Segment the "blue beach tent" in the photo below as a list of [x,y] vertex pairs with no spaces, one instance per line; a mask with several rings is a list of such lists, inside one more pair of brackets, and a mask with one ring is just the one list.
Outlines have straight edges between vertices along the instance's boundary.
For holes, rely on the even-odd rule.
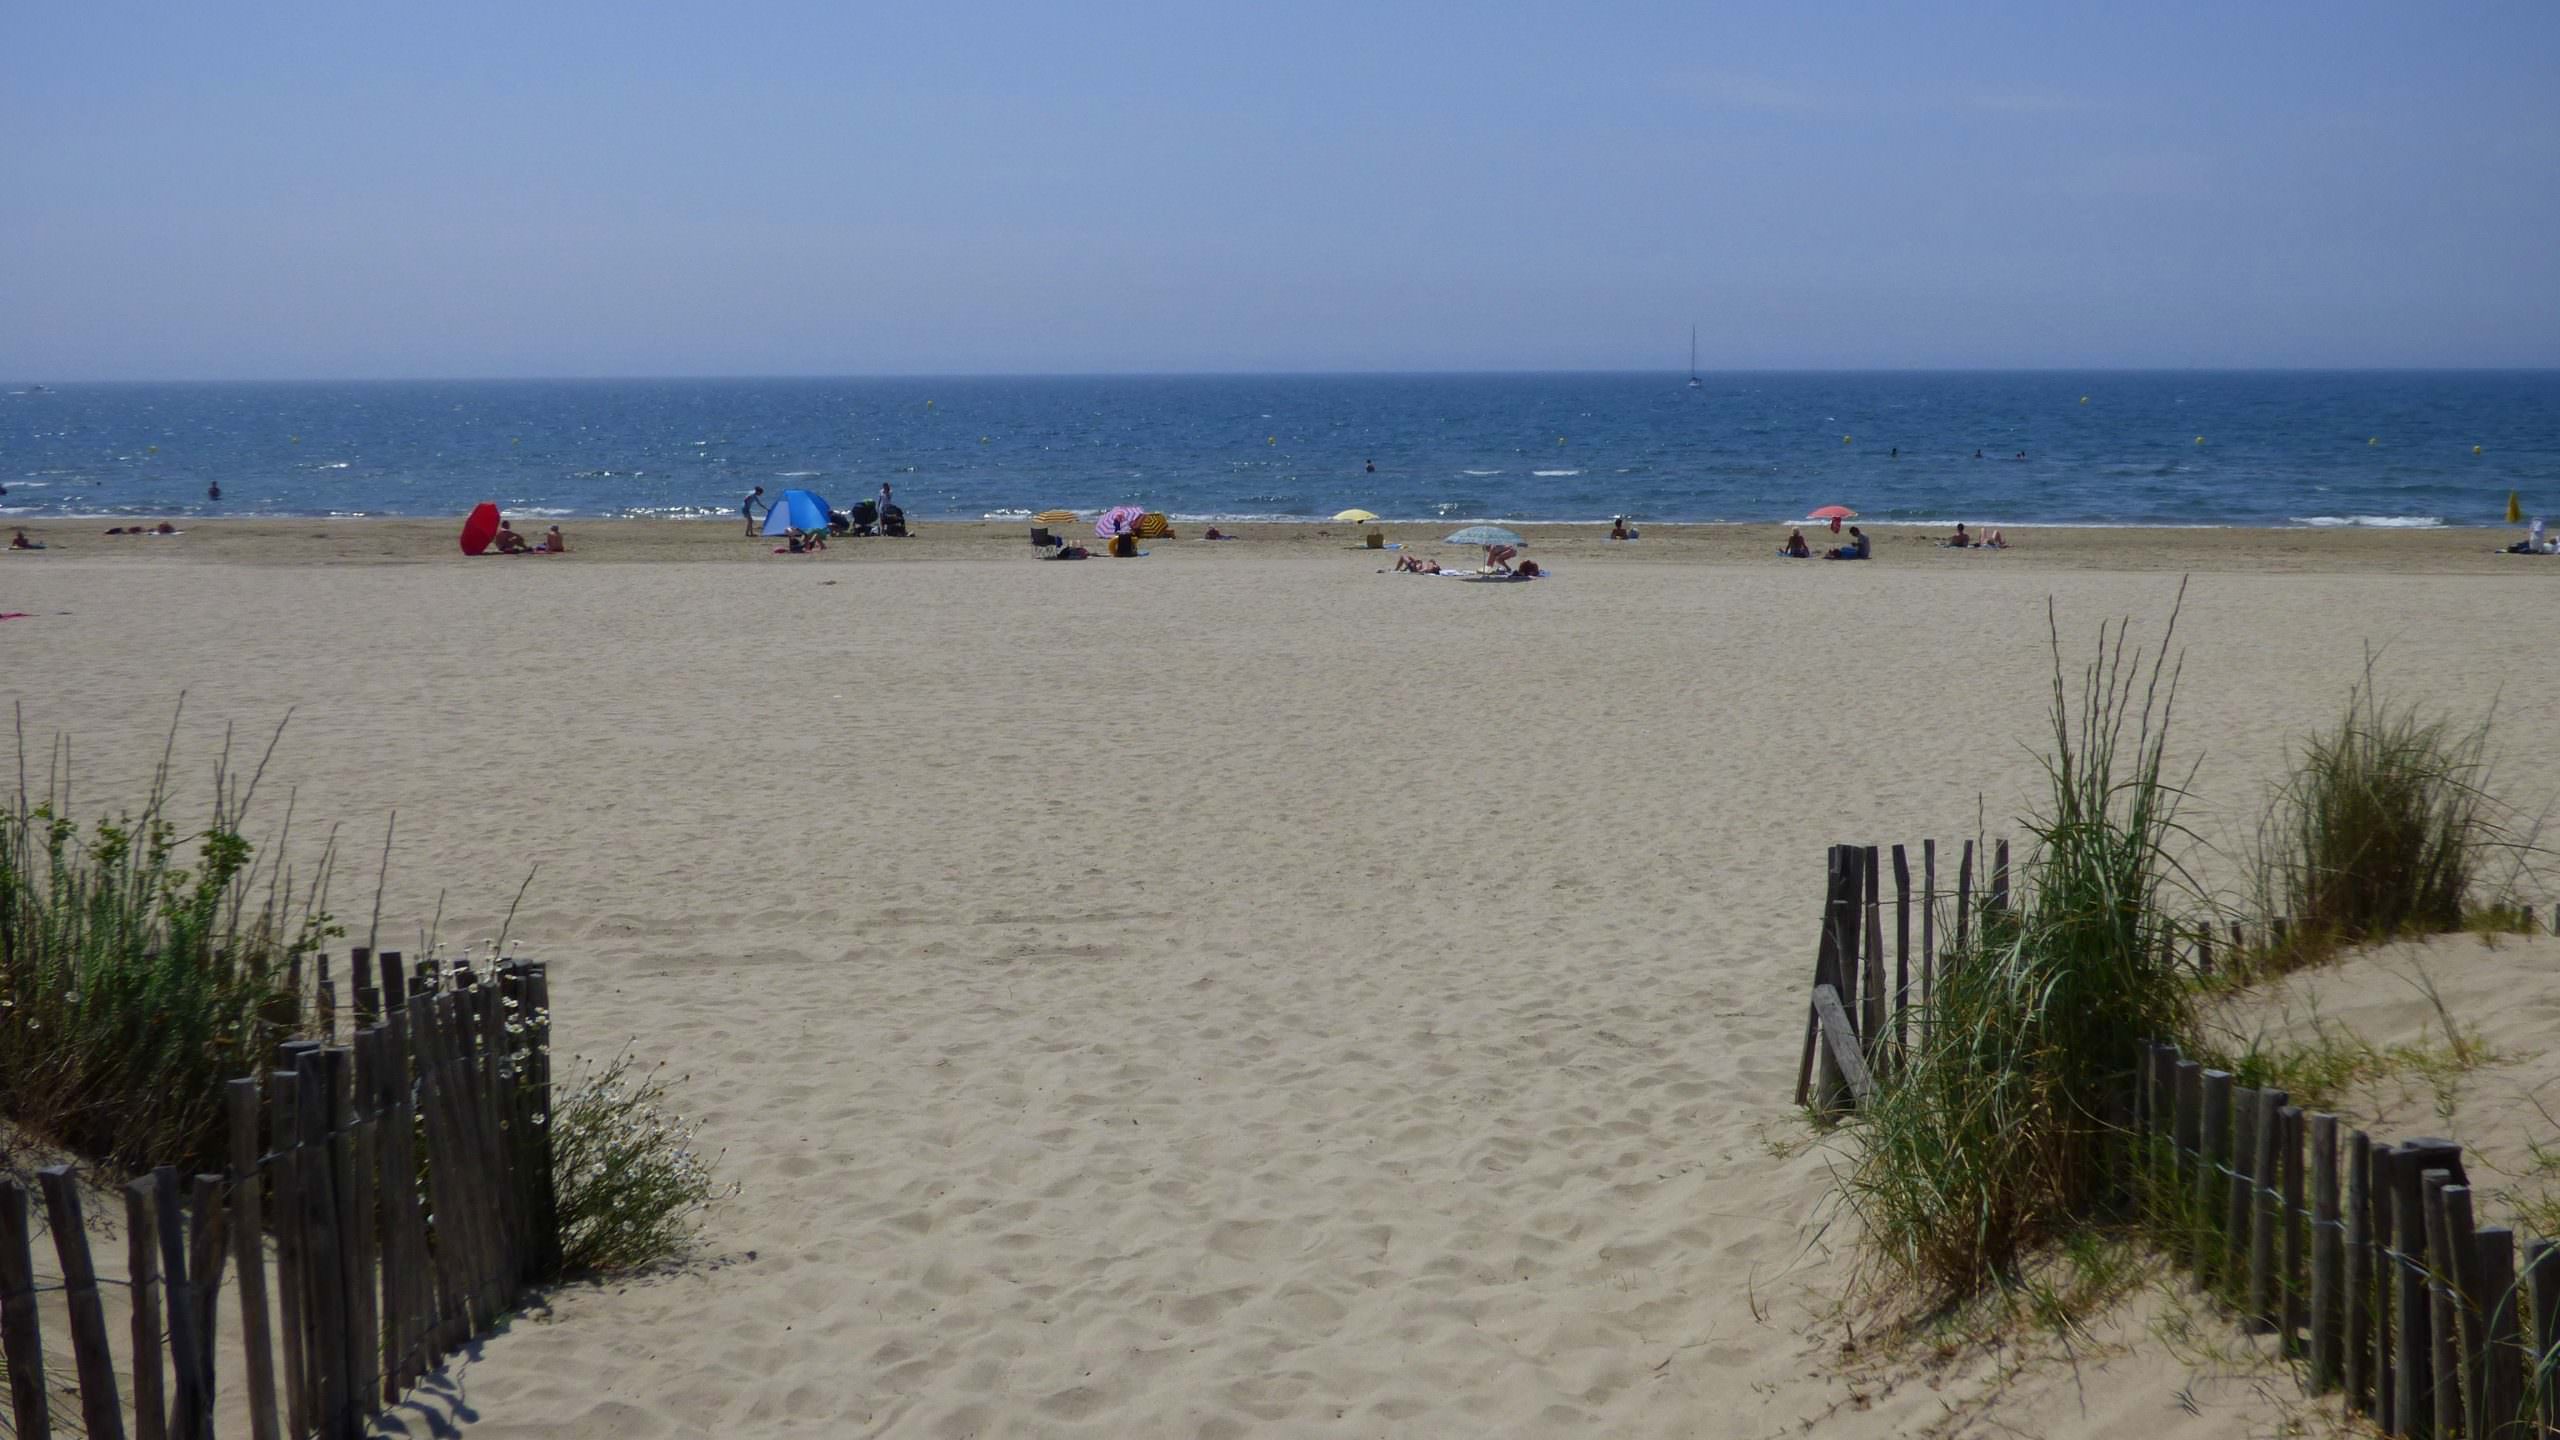
[[830,507],[824,499],[812,491],[788,488],[769,508],[761,533],[766,536],[782,536],[791,531],[822,531],[827,528]]

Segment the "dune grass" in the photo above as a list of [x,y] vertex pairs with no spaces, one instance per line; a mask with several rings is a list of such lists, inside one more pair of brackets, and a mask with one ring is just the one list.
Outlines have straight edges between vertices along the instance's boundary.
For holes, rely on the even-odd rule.
[[2120,1108],[2142,1040],[2188,1031],[2192,993],[2160,947],[2163,887],[2181,878],[2170,854],[2183,787],[2162,774],[2178,676],[2168,653],[2176,622],[2174,610],[2159,649],[2147,657],[2130,643],[2129,622],[2102,627],[2075,700],[2068,690],[2058,625],[2049,621],[2054,670],[2052,753],[2043,759],[2051,793],[2045,812],[2024,821],[2032,840],[2012,910],[1982,912],[1972,945],[1941,979],[1932,1016],[1898,1075],[1851,1122],[1859,1146],[1842,1180],[1846,1201],[1862,1223],[1869,1256],[1887,1276],[1940,1308],[2020,1284],[2029,1252],[2073,1235],[2126,1204],[2112,1147],[2121,1127]]
[[331,843],[299,875],[287,859],[290,806],[264,854],[244,835],[262,772],[282,725],[245,779],[235,769],[229,735],[213,770],[210,802],[200,827],[175,821],[167,745],[141,809],[81,826],[73,817],[69,742],[57,740],[43,761],[41,786],[32,785],[22,720],[18,726],[19,786],[0,819],[0,1114],[78,1153],[137,1168],[156,1163],[219,1169],[223,1142],[222,1081],[251,1071],[303,1022],[287,970],[339,931],[326,906]]
[[2529,837],[2520,836],[2488,790],[2490,717],[2467,726],[2381,697],[2370,656],[2363,677],[2352,687],[2338,720],[2301,741],[2286,778],[2271,796],[2256,850],[2257,885],[2264,913],[2290,916],[2289,935],[2255,967],[2273,974],[2323,959],[2342,944],[2402,935],[2458,931],[2473,925],[2513,928],[2512,895],[2483,895],[2482,882],[2493,860],[2530,853]]

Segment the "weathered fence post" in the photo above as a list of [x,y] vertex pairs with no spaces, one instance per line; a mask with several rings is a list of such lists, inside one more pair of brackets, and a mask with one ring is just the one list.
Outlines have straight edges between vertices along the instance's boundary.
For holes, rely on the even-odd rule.
[[2255,1146],[2251,1172],[2248,1313],[2255,1329],[2274,1330],[2281,1319],[2282,1301],[2277,1288],[2276,1262],[2279,1236],[2277,1206],[2281,1136],[2280,1114],[2288,1098],[2285,1092],[2269,1088],[2258,1091],[2251,1136]]
[[1864,965],[1861,980],[1861,1034],[1870,1073],[1879,1073],[1889,1060],[1885,1044],[1889,1028],[1889,997],[1885,980],[1881,913],[1880,854],[1878,847],[1866,846],[1861,851],[1863,896]]
[[225,1087],[233,1190],[232,1240],[239,1277],[239,1299],[249,1409],[253,1440],[278,1440],[279,1434],[264,1251],[264,1223],[261,1192],[260,1137],[261,1103],[255,1078],[228,1081]]
[[2202,1064],[2182,1057],[2174,1062],[2174,1111],[2172,1132],[2177,1192],[2181,1197],[2193,1196],[2198,1186],[2197,1172],[2200,1166],[2203,1105]]
[[2194,1198],[2196,1207],[2193,1269],[2199,1285],[2210,1292],[2220,1267],[2217,1263],[2222,1244],[2215,1218],[2223,1213],[2229,1186],[2224,1172],[2231,1154],[2232,1078],[2230,1071],[2208,1069],[2201,1076],[2201,1136]]
[[2560,1429],[2560,1248],[2545,1238],[2528,1241],[2525,1248],[2524,1279],[2532,1314],[2531,1380],[2535,1415],[2543,1436]]
[[1904,845],[1897,843],[1891,849],[1896,890],[1894,1021],[1893,1040],[1898,1059],[1908,1055],[1908,1015],[1911,999],[1910,943],[1911,939],[1911,879],[1907,853]]
[[2514,1232],[2505,1227],[2487,1227],[2476,1231],[2477,1261],[2484,1321],[2481,1352],[2483,1413],[2475,1434],[2487,1440],[2523,1433],[2524,1398]]
[[1934,1008],[1937,951],[1934,915],[1936,859],[1934,838],[1922,841],[1923,865],[1922,897],[1920,911],[1921,935],[1921,1001],[1924,1013],[1924,1027],[1930,1023]]
[[[1819,1010],[1809,999],[1804,1041],[1795,1100],[1800,1107],[1811,1101],[1819,1113],[1836,1113],[1834,1108],[1841,1091],[1834,1085],[1838,1078],[1823,1053]],[[1826,886],[1813,982],[1816,987],[1829,984],[1837,994],[1841,987],[1838,916],[1842,888],[1843,846],[1832,845],[1826,858]],[[1818,1090],[1814,1087],[1819,1062],[1822,1087]]]
[[1956,955],[1960,958],[1969,948],[1972,902],[1972,877],[1975,841],[1968,838],[1963,844],[1958,873],[1956,928]]
[[2259,1089],[2235,1085],[2232,1094],[2231,1138],[2228,1171],[2222,1190],[2221,1203],[2224,1226],[2224,1248],[2216,1263],[2225,1283],[2226,1298],[2247,1317],[2252,1254],[2251,1235],[2256,1210],[2255,1167],[2258,1158],[2257,1131]]
[[2322,1112],[2312,1115],[2310,1144],[2313,1208],[2312,1214],[2309,1335],[2312,1385],[2317,1393],[2339,1388],[2343,1371],[2343,1262],[2348,1238],[2343,1233],[2336,1115]]
[[56,1251],[63,1273],[84,1422],[89,1440],[123,1440],[125,1430],[113,1357],[84,1222],[79,1191],[71,1167],[63,1164],[38,1171]]
[[126,1188],[126,1230],[135,1423],[136,1440],[166,1440],[168,1416],[163,1367],[154,1183],[147,1175],[130,1182]]
[[2433,1188],[2462,1181],[2459,1146],[2448,1141],[2421,1137],[2393,1147],[2391,1166],[2397,1300],[2395,1334],[2398,1359],[2395,1392],[2398,1435],[2430,1434],[2437,1412],[2434,1307],[2430,1291],[2429,1175],[2441,1173]]
[[51,1433],[41,1339],[36,1309],[27,1194],[14,1180],[0,1179],[0,1357],[6,1357],[16,1435],[23,1440],[47,1440]]
[[2281,1245],[2278,1262],[2282,1300],[2280,1322],[2284,1353],[2291,1357],[2306,1353],[2305,1323],[2308,1311],[2307,1296],[2308,1278],[2305,1249],[2306,1212],[2304,1204],[2305,1116],[2301,1108],[2287,1104],[2279,1113],[2278,1130],[2281,1149],[2279,1163],[2281,1190],[2277,1200]]

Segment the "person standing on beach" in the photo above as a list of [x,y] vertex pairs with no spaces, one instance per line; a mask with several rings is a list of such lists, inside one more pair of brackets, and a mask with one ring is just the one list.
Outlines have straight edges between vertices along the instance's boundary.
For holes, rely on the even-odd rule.
[[881,486],[879,503],[882,516],[886,517],[893,508],[892,487],[890,483],[884,480]]
[[764,487],[758,485],[752,489],[750,493],[742,499],[741,509],[745,522],[745,534],[752,538],[757,532],[756,517],[754,507],[759,503],[766,503],[769,512],[769,502],[763,502]]

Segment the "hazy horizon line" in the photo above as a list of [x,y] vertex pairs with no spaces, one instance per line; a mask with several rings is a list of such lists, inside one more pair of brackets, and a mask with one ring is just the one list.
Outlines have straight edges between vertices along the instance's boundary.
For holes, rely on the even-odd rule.
[[[160,385],[259,385],[536,384],[902,381],[1349,379],[1362,378],[1622,377],[1663,376],[1677,380],[1693,372],[1678,368],[1519,368],[1005,371],[643,373],[368,375],[161,376],[40,380],[31,377],[1,382],[13,387]],[[2548,365],[2132,366],[1794,366],[1706,368],[1694,372],[1699,377],[1798,375],[2359,375],[2560,374],[2560,364]]]

